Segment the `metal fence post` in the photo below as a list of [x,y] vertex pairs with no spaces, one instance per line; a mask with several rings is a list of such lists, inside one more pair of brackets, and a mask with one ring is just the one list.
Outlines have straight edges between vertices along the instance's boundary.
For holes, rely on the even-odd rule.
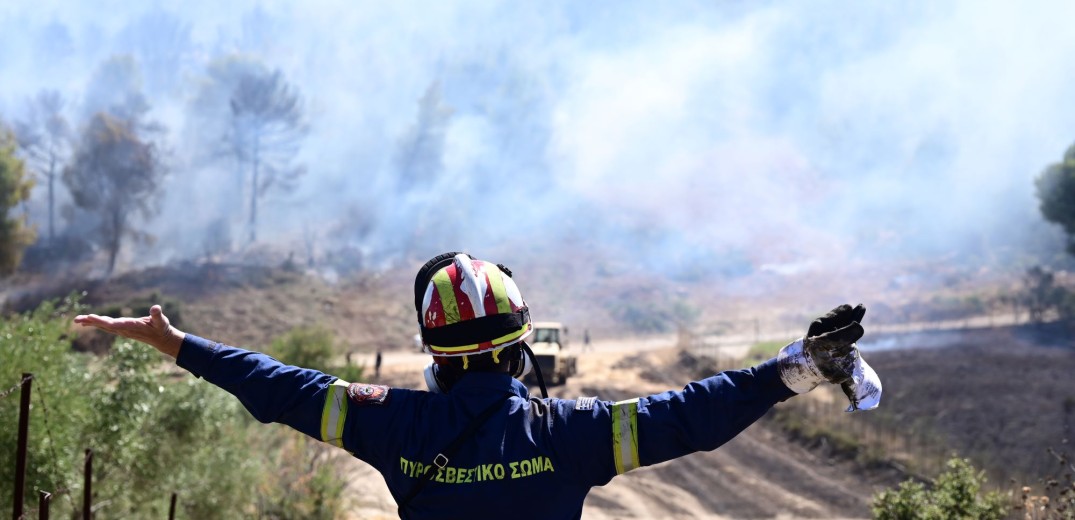
[[13,518],[17,520],[23,515],[23,508],[28,435],[28,425],[30,406],[30,396],[32,380],[32,373],[22,373],[22,386],[20,398],[20,413],[19,417],[16,462],[16,471],[15,480]]
[[175,512],[177,497],[177,493],[173,492],[171,495],[169,511],[169,515],[168,516],[169,520],[174,520],[175,516]]
[[51,498],[51,494],[43,490],[39,490],[39,520],[49,520],[49,507]]
[[92,475],[92,465],[93,453],[91,449],[87,448],[85,452],[84,481],[83,512],[83,520],[91,520]]

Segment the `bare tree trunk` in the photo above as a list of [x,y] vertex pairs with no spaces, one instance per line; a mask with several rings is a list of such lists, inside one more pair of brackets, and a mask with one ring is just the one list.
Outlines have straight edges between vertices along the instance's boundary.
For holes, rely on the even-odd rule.
[[116,258],[119,254],[119,241],[114,238],[109,242],[109,276],[112,276],[112,272],[116,270]]
[[109,238],[109,261],[107,274],[109,277],[113,273],[121,243],[122,229],[122,216],[119,211],[113,209],[112,216],[112,224],[111,235]]
[[54,153],[50,153],[50,162],[48,174],[48,224],[49,228],[48,243],[50,246],[54,244],[55,237],[54,224],[54,187],[56,175],[55,168],[56,158]]
[[259,182],[259,149],[258,151],[259,139],[255,132],[254,140],[252,164],[251,206],[249,226],[250,235],[249,242],[252,243],[256,241],[256,227],[257,205]]

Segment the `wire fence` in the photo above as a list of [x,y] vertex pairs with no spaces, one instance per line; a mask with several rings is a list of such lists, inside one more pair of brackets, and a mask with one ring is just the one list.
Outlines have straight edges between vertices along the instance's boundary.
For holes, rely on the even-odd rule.
[[53,472],[60,480],[61,488],[53,492],[53,494],[63,494],[74,512],[75,506],[73,500],[68,492],[70,487],[62,477],[62,473],[57,465],[57,461],[60,460],[55,451],[55,442],[51,430],[49,419],[49,413],[44,391],[35,394],[42,408],[42,416],[45,429],[45,433],[51,457],[50,460]]
[[23,377],[21,381],[2,393],[0,393],[0,399],[3,399],[7,397],[24,386],[25,384],[33,379],[33,375],[29,375]]
[[[19,382],[0,394],[0,401],[19,392],[21,398],[19,410],[19,428],[16,452],[16,469],[15,488],[13,492],[13,508],[12,519],[17,520],[27,520],[35,517],[47,520],[50,514],[52,500],[57,496],[65,496],[71,509],[71,518],[81,518],[88,520],[93,517],[94,509],[92,501],[93,452],[90,448],[85,449],[83,463],[84,474],[83,485],[83,503],[80,511],[71,495],[71,488],[64,479],[56,461],[61,460],[55,450],[55,444],[50,425],[47,401],[44,391],[32,392],[31,382],[35,380],[34,374],[24,374]],[[50,453],[51,470],[62,485],[54,491],[38,490],[38,504],[36,508],[28,508],[24,505],[26,461],[28,449],[30,404],[32,396],[40,406],[44,428],[45,440]],[[168,520],[174,520],[178,493],[172,492],[170,500]]]

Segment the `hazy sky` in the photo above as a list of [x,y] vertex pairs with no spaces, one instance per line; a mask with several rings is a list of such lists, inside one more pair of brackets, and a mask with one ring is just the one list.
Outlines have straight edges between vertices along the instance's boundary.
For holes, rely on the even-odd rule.
[[[0,4],[0,118],[21,118],[27,98],[42,88],[59,89],[71,102],[70,118],[79,125],[95,71],[114,54],[135,56],[154,118],[165,125],[173,170],[154,231],[177,238],[175,250],[158,244],[162,257],[191,255],[212,216],[245,202],[222,196],[227,168],[192,164],[196,143],[190,105],[212,61],[237,53],[281,70],[302,96],[311,130],[299,157],[309,170],[296,192],[268,194],[260,236],[298,238],[304,228],[324,240],[339,237],[368,252],[383,252],[415,229],[450,227],[461,246],[478,250],[527,240],[534,249],[570,240],[638,249],[647,259],[676,251],[679,257],[718,258],[743,265],[800,264],[845,257],[1009,255],[1054,230],[1039,222],[1031,180],[1075,140],[1075,69],[1067,64],[1075,53],[1075,2],[677,2],[399,2],[17,1]],[[447,111],[438,164],[428,185],[394,188],[400,144],[419,119],[419,100],[433,87]],[[146,21],[176,20],[182,30],[169,33]],[[440,252],[417,246],[410,252],[419,258]],[[36,190],[35,215],[40,218],[42,191]]]

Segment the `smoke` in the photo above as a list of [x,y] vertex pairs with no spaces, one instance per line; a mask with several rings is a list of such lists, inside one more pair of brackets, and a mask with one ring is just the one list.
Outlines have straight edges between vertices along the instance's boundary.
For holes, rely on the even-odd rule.
[[[212,99],[213,63],[240,59],[281,73],[300,95],[310,131],[296,160],[308,170],[295,190],[267,192],[260,207],[259,238],[267,242],[316,244],[321,255],[346,249],[365,265],[422,259],[450,248],[550,256],[570,248],[610,262],[626,254],[639,264],[660,262],[671,278],[688,280],[706,269],[724,276],[809,269],[839,259],[912,261],[931,258],[1000,265],[1057,247],[1056,231],[1040,221],[1031,180],[1075,139],[1075,104],[1066,102],[1075,83],[1075,70],[1065,65],[1075,46],[1066,25],[1075,5],[1058,1],[1028,7],[999,1],[876,3],[816,2],[579,3],[573,2],[256,2],[160,1],[149,7],[127,2],[55,0],[6,6],[1,10],[0,113],[7,120],[22,118],[27,99],[43,88],[60,90],[73,104],[70,116],[77,129],[111,95],[132,91],[144,96],[170,158],[171,173],[157,220],[143,225],[162,239],[139,256],[141,262],[197,258],[207,241],[245,237],[241,177],[207,148],[227,124],[207,119],[197,100]],[[433,120],[421,103],[434,94],[442,111]],[[35,191],[34,218],[40,223],[42,192]],[[400,156],[409,153],[420,159],[403,167]]]

